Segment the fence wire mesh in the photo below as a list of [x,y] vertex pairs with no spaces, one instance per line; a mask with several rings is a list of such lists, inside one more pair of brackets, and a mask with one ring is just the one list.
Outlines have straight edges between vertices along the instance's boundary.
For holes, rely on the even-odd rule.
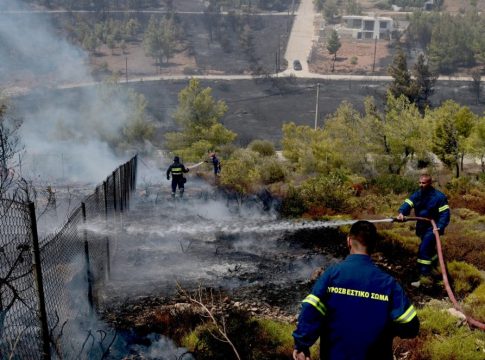
[[34,279],[32,255],[32,238],[31,223],[28,206],[12,200],[6,199],[0,202],[0,337],[0,358],[27,359],[37,359],[38,355],[32,354],[31,349],[41,349],[41,337],[39,336],[40,328],[37,315],[38,303]]
[[[33,229],[35,223],[28,204],[0,198],[0,358],[27,359],[57,358],[61,359],[80,358],[94,358],[102,353],[86,346],[92,336],[89,328],[95,303],[95,288],[101,286],[109,276],[111,239],[106,236],[99,236],[87,230],[86,225],[91,221],[113,218],[122,211],[128,210],[131,192],[136,188],[137,155],[117,169],[100,185],[96,187],[94,193],[86,197],[83,203],[71,213],[66,223],[59,232],[42,240],[39,253],[43,294],[39,295],[39,279],[35,277],[33,250],[37,231]],[[48,339],[42,337],[43,321],[46,325],[48,330]],[[45,319],[42,318],[44,307]]]

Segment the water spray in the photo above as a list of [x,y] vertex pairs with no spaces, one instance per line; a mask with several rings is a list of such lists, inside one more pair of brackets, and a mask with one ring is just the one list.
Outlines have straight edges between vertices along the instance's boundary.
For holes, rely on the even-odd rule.
[[202,161],[198,163],[187,167],[187,169],[192,169],[197,167],[203,164],[205,161]]

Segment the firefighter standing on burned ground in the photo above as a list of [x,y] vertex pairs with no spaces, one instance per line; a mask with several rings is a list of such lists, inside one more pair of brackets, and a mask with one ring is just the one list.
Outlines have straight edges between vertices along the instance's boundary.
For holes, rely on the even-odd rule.
[[[444,228],[450,223],[450,210],[447,198],[443,193],[435,189],[432,185],[432,177],[428,174],[422,174],[419,178],[419,187],[421,188],[405,200],[399,209],[397,219],[399,221],[403,221],[405,216],[409,215],[413,208],[416,217],[422,217],[434,220],[441,236],[444,232]],[[419,248],[417,262],[420,276],[425,277],[430,275],[433,263],[437,260],[436,245],[436,241],[431,222],[419,220],[416,224],[416,234],[422,239]],[[410,284],[415,287],[419,287],[421,284],[420,278]]]
[[329,268],[316,282],[311,293],[303,300],[301,312],[299,316],[297,328],[293,333],[295,348],[293,355],[293,360],[310,360],[309,349],[320,336],[320,358],[330,360],[340,359],[345,360],[393,360],[392,343],[393,337],[410,338],[416,337],[419,331],[419,321],[415,309],[399,284],[393,277],[377,267],[371,260],[370,255],[375,245],[377,233],[374,225],[367,221],[359,221],[353,224],[347,237],[347,245],[351,254],[342,262]]
[[180,163],[180,160],[178,156],[175,156],[172,164],[168,168],[166,172],[167,180],[170,180],[170,176],[172,177],[172,181],[171,185],[172,191],[172,198],[175,198],[176,192],[177,186],[180,193],[180,197],[183,197],[184,189],[184,185],[186,180],[183,174],[189,172],[189,169],[184,166],[184,164]]

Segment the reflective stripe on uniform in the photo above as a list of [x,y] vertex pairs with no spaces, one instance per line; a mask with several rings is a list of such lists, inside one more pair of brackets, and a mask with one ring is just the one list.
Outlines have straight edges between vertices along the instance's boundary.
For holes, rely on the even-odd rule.
[[449,205],[445,205],[438,208],[439,212],[442,212],[449,209]]
[[182,168],[174,168],[171,170],[172,174],[181,174],[182,172]]
[[420,264],[426,265],[430,265],[432,264],[432,260],[419,259],[418,257],[417,262]]
[[403,324],[408,323],[417,315],[416,312],[416,311],[413,305],[411,305],[401,316],[394,320],[395,322]]
[[310,294],[302,301],[304,303],[308,303],[313,306],[324,316],[325,316],[326,310],[325,305],[321,302],[319,298],[314,295]]
[[414,204],[410,199],[406,199],[403,201],[409,205],[409,206],[413,207],[414,205]]

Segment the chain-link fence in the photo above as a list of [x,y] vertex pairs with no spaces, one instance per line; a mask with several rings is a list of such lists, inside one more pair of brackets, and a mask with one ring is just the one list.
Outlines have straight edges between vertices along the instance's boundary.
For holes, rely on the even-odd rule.
[[27,204],[0,198],[0,358],[7,359],[91,358],[94,351],[102,357],[105,347],[101,340],[98,350],[88,344],[93,342],[94,337],[91,331],[82,331],[89,328],[95,300],[93,288],[108,278],[110,265],[110,239],[105,236],[98,236],[87,230],[86,224],[95,220],[112,218],[129,209],[130,196],[136,187],[137,156],[117,169],[76,209],[71,214],[68,220],[58,233],[38,241],[34,207],[33,203]]

